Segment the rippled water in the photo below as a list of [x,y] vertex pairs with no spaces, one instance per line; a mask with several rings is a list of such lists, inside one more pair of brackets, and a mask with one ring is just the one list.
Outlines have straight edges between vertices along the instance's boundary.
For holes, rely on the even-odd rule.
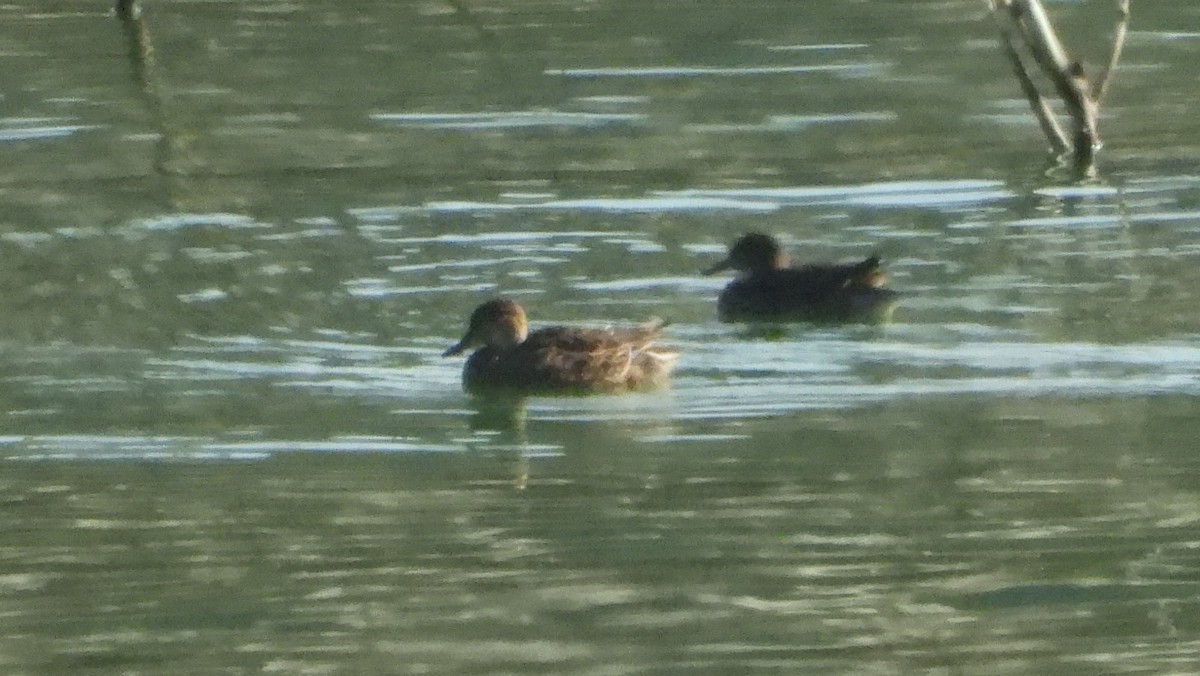
[[[1200,343],[1195,99],[1196,9],[1159,0],[1135,3],[1130,42],[1102,118],[1099,175],[1083,181],[1041,156],[1041,141],[978,3],[651,3],[566,1],[475,3],[153,2],[140,23],[124,25],[104,7],[65,0],[0,6],[0,415],[0,665],[6,673],[1191,673],[1200,659],[1200,463],[1197,456]],[[535,323],[605,324],[669,318],[669,342],[684,352],[669,392],[622,397],[473,401],[458,386],[462,362],[439,355],[462,334],[470,308],[495,293],[519,298]],[[886,326],[720,325],[713,301],[728,278],[699,276],[739,233],[774,232],[799,259],[848,259],[878,251],[903,300]],[[1101,1],[1050,6],[1089,63],[1101,61],[1112,11]]]

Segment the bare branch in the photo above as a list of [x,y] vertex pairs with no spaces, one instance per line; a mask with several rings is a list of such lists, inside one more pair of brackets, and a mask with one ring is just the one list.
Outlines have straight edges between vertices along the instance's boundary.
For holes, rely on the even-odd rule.
[[993,10],[992,14],[1001,35],[1001,44],[1023,91],[1035,115],[1055,154],[1058,155],[1066,153],[1071,147],[1066,135],[1054,115],[1047,100],[1038,90],[1019,55],[1015,33],[1016,29],[997,12],[997,0],[984,0]]
[[1081,64],[1076,62],[1071,65],[1070,78],[1067,83],[1071,96],[1062,96],[1071,116],[1075,157],[1077,166],[1091,166],[1095,152],[1102,145],[1097,128],[1099,105],[1091,96],[1089,82]]
[[[1002,47],[1035,114],[1055,153],[1061,155],[1072,151],[1076,168],[1086,173],[1094,170],[1095,153],[1101,146],[1097,125],[1100,102],[1113,74],[1127,35],[1130,0],[1116,0],[1120,16],[1114,35],[1109,62],[1095,82],[1089,79],[1081,63],[1071,59],[1058,37],[1040,0],[984,0],[1001,31]],[[1038,90],[1034,82],[1032,61],[1042,71],[1063,103],[1070,118],[1071,130],[1069,140],[1045,98]]]
[[1072,140],[1077,159],[1091,158],[1100,143],[1096,129],[1098,105],[1091,95],[1091,86],[1081,64],[1071,61],[1057,36],[1040,0],[1012,0],[1010,7],[1027,45],[1046,76],[1050,80],[1066,107],[1072,123]]
[[1123,49],[1124,44],[1130,19],[1130,0],[1117,0],[1119,18],[1114,32],[1110,58],[1107,64],[1097,77],[1091,96],[1098,104],[1102,102]]
[[1065,74],[1070,67],[1071,61],[1057,36],[1040,0],[1012,0],[1011,9],[1019,14],[1019,24],[1022,28],[1032,53],[1048,74],[1054,72]]
[[1070,83],[1070,71],[1073,65],[1067,56],[1039,0],[1013,0],[1009,6],[1013,21],[1030,52],[1065,103],[1070,106],[1075,93]]

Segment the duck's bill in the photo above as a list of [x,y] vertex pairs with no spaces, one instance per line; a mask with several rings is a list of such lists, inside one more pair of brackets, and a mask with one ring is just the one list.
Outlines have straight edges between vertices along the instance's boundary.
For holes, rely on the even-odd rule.
[[465,340],[463,340],[450,347],[443,352],[441,356],[446,357],[460,354],[467,348],[467,344]]
[[713,266],[703,270],[701,274],[706,276],[715,274],[722,271],[732,268],[733,264],[731,260],[727,258],[719,262]]

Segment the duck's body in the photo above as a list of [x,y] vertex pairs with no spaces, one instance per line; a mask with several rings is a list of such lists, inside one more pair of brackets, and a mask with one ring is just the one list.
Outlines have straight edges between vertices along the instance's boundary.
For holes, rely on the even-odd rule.
[[665,324],[658,322],[640,327],[596,329],[555,326],[528,333],[524,311],[511,300],[497,299],[482,304],[472,314],[468,330],[462,341],[446,351],[444,356],[457,354],[472,347],[479,347],[467,360],[463,373],[464,388],[469,392],[508,391],[527,393],[612,393],[653,390],[666,386],[679,353],[654,346]]
[[725,287],[718,297],[718,318],[724,322],[767,321],[772,322],[875,322],[887,319],[900,294],[885,287],[886,281],[878,256],[871,256],[859,262],[839,264],[825,263],[791,266],[778,243],[767,235],[752,233],[740,238],[731,248],[729,257],[704,273],[709,274],[733,267],[740,275]]

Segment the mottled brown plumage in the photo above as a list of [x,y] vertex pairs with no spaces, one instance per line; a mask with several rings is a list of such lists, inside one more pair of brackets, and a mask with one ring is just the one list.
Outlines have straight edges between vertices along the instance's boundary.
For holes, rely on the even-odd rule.
[[445,351],[444,356],[455,355],[472,348],[478,348],[468,358],[463,371],[463,388],[472,393],[497,390],[537,393],[612,393],[658,389],[666,385],[679,353],[653,345],[661,334],[664,323],[656,322],[639,327],[594,329],[558,326],[543,328],[529,333],[525,312],[517,303],[507,299],[493,299],[478,306],[471,315],[468,329],[462,340]]
[[739,238],[731,247],[728,257],[702,273],[706,275],[733,268],[739,276],[727,285],[718,297],[718,316],[722,322],[768,321],[857,322],[887,320],[898,298],[898,293],[884,287],[886,280],[877,255],[858,262],[842,264],[820,263],[791,266],[779,243],[771,236],[758,233],[749,233]]

